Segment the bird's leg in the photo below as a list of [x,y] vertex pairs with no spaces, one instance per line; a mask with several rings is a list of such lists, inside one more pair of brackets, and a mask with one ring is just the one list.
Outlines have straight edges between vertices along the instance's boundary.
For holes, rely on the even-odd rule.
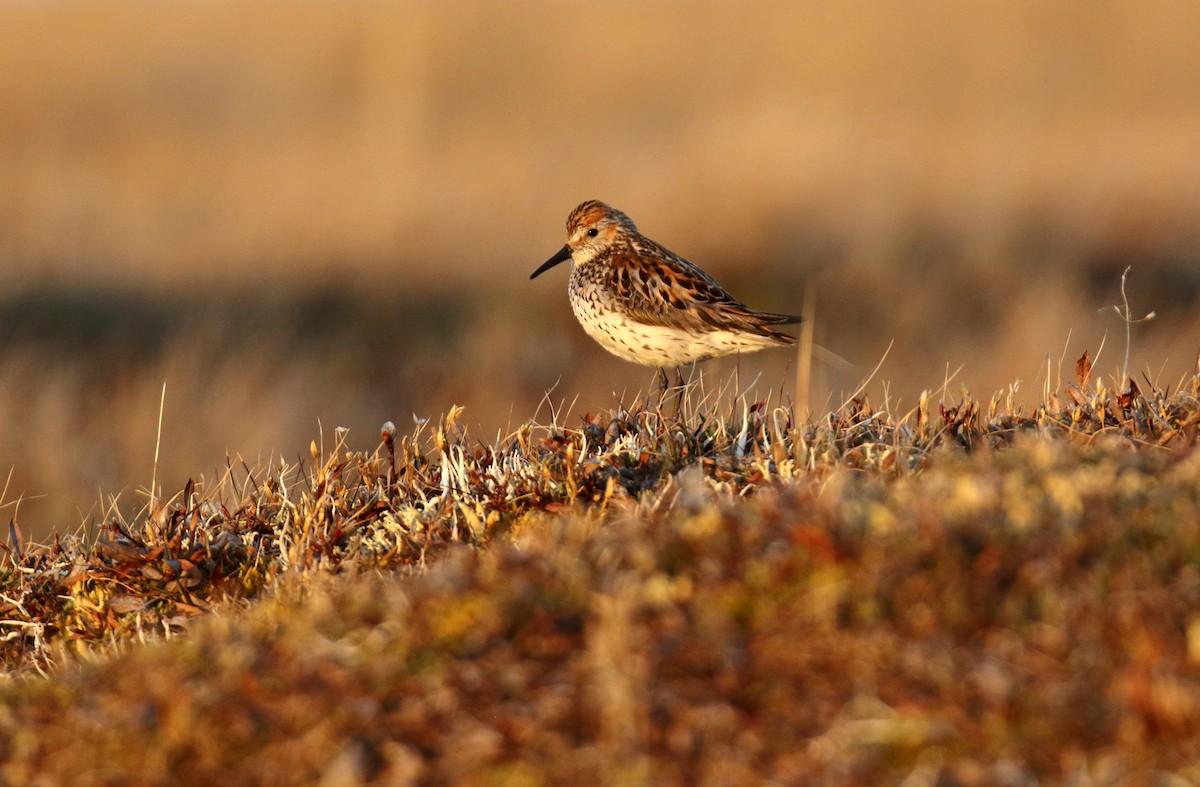
[[[685,385],[680,367],[675,367],[676,371],[676,384],[669,387],[674,392],[671,398],[674,403],[674,408],[673,417],[677,421],[681,418],[683,406],[683,397],[685,389]],[[663,401],[665,401],[668,389],[666,372],[662,369],[663,393]]]
[[676,420],[681,420],[683,416],[684,396],[686,389],[686,385],[682,373],[682,367],[676,367],[676,375],[675,416]]
[[664,368],[660,367],[658,370],[658,375],[661,381],[661,388],[659,402],[660,406],[665,399],[669,386],[669,381]]

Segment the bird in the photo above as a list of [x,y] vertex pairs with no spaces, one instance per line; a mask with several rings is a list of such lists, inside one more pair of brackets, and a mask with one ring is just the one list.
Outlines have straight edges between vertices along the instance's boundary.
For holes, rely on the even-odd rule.
[[529,276],[531,280],[569,259],[572,263],[567,293],[572,310],[585,332],[608,351],[625,360],[658,368],[662,378],[664,395],[667,388],[666,368],[674,367],[682,384],[681,366],[725,355],[794,344],[797,338],[775,327],[800,322],[801,316],[757,311],[740,302],[702,269],[642,234],[627,214],[599,200],[587,200],[576,207],[566,219],[567,243]]

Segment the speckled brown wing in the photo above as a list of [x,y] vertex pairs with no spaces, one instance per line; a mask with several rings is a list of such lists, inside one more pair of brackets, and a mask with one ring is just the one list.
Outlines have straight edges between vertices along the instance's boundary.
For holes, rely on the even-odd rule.
[[748,332],[789,342],[795,338],[767,327],[798,322],[802,319],[797,316],[756,311],[737,300],[710,276],[694,265],[652,241],[642,238],[642,242],[648,248],[614,251],[610,263],[613,279],[612,284],[617,295],[628,307],[628,317],[644,324],[675,327],[697,332],[724,330]]

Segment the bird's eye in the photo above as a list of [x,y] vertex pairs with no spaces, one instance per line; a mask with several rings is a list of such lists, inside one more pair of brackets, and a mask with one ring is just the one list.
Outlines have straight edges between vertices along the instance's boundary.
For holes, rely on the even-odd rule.
[[598,235],[598,231],[595,227],[587,230],[587,237],[595,237]]

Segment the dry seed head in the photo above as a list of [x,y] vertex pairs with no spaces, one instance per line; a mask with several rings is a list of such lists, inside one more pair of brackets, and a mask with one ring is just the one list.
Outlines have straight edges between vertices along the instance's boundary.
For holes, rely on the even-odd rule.
[[391,446],[394,442],[396,434],[396,426],[391,420],[384,422],[381,428],[381,439],[386,445]]

